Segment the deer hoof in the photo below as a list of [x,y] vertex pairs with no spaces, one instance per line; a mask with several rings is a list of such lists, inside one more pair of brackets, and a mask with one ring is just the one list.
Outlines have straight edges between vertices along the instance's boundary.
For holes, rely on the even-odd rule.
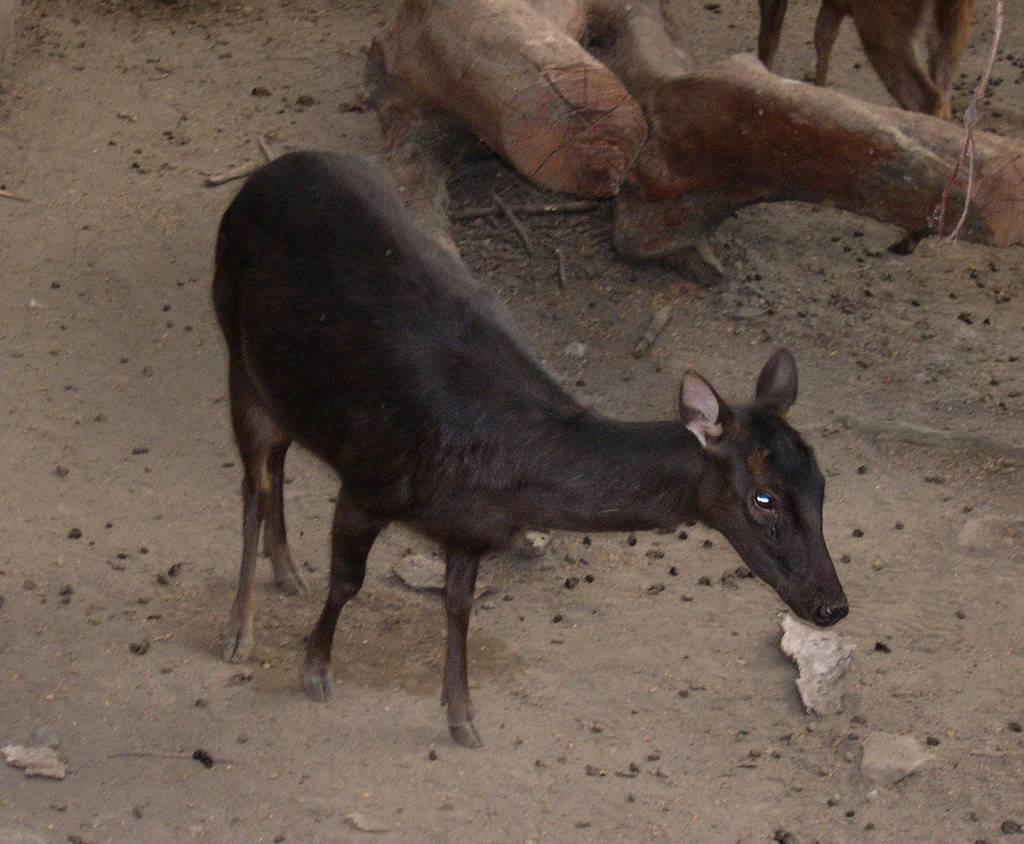
[[302,681],[304,692],[310,699],[319,703],[327,702],[332,695],[333,678],[328,666],[308,668],[303,672]]
[[251,635],[247,635],[240,633],[233,633],[228,637],[223,646],[221,655],[223,660],[228,663],[237,664],[245,661],[250,657],[253,647],[253,639]]
[[279,591],[286,595],[292,596],[302,594],[308,591],[307,586],[297,571],[293,570],[289,570],[275,578],[275,583]]
[[463,747],[472,748],[482,747],[483,741],[480,735],[471,721],[464,721],[462,722],[449,724],[450,733],[455,742]]

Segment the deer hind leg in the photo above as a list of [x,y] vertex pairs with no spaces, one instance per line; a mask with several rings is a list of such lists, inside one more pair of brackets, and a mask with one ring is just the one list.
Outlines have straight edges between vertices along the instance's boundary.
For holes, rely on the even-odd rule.
[[339,489],[332,527],[332,540],[330,574],[328,595],[319,619],[307,640],[306,658],[302,676],[304,691],[312,699],[322,703],[330,697],[333,683],[330,667],[332,645],[339,615],[344,605],[361,590],[364,579],[368,554],[376,538],[387,523],[370,517],[354,504],[343,486]]
[[307,587],[294,563],[288,547],[284,514],[283,489],[285,459],[290,442],[272,446],[267,456],[267,465],[270,482],[266,516],[264,524],[264,551],[269,556],[274,572],[276,585],[284,594],[293,595],[307,591]]
[[874,9],[854,17],[863,46],[870,62],[890,93],[903,109],[935,115],[941,110],[942,97],[937,87],[920,65],[914,50],[913,39],[919,16],[904,17],[897,3],[895,8]]
[[[254,590],[260,527],[272,506],[273,474],[270,465],[272,453],[279,453],[281,462],[291,440],[275,422],[260,402],[243,367],[232,360],[229,371],[229,384],[232,423],[236,442],[243,465],[242,497],[243,501],[242,536],[242,554],[238,587],[232,607],[228,635],[223,645],[222,658],[231,663],[242,662],[250,656],[253,645]],[[279,516],[283,524],[283,512]]]
[[451,735],[458,744],[471,748],[480,747],[483,742],[473,723],[474,714],[468,686],[467,655],[467,633],[475,590],[480,554],[470,554],[449,548],[446,557],[446,571],[444,593],[444,600],[447,622],[446,657],[442,695],[442,704],[447,706],[447,718]]
[[974,4],[973,0],[935,0],[933,28],[929,32],[927,43],[930,76],[940,94],[941,100],[936,115],[945,119],[951,118],[951,95],[954,77],[959,67],[966,47]]
[[846,6],[829,0],[823,0],[816,19],[814,34],[814,43],[816,55],[816,67],[814,79],[815,84],[821,87],[826,87],[831,53],[838,35],[841,23],[849,11]]
[[788,0],[759,0],[760,24],[758,39],[758,58],[766,68],[770,70],[779,45],[781,30],[786,12]]

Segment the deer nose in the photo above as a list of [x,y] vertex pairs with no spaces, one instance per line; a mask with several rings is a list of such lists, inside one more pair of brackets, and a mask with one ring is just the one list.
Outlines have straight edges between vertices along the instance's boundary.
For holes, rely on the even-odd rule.
[[849,605],[844,601],[839,603],[821,605],[814,610],[812,619],[815,624],[822,627],[827,627],[833,625],[846,617],[849,611]]

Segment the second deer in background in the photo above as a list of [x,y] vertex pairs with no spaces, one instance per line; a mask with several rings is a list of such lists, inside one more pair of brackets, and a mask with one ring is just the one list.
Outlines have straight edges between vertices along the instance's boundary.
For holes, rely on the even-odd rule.
[[[830,55],[842,21],[848,15],[852,17],[867,57],[890,93],[902,108],[948,119],[951,115],[951,92],[954,75],[959,67],[966,45],[975,0],[823,0],[816,21],[814,41],[817,56],[815,83],[820,86],[826,85]],[[787,0],[759,0],[760,22],[758,57],[769,70],[778,48],[781,30],[787,7]],[[924,31],[928,65],[927,73],[920,65],[914,47],[915,36]]]

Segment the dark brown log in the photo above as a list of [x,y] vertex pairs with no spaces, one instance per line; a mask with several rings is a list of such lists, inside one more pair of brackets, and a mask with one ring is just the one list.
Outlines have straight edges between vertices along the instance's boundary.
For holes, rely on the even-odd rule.
[[[964,141],[964,130],[953,123],[924,115],[866,103],[838,93],[771,75],[753,56],[737,56],[712,67],[649,87],[644,99],[654,122],[650,150],[626,180],[616,202],[616,245],[623,254],[640,258],[659,257],[696,244],[737,209],[757,202],[793,200],[833,205],[916,231],[936,229],[944,187],[952,176]],[[986,133],[975,133],[975,176],[963,235],[966,239],[1001,246],[1024,243],[1024,143]],[[967,197],[967,176],[962,171],[953,183],[946,220],[947,232],[953,226]]]

